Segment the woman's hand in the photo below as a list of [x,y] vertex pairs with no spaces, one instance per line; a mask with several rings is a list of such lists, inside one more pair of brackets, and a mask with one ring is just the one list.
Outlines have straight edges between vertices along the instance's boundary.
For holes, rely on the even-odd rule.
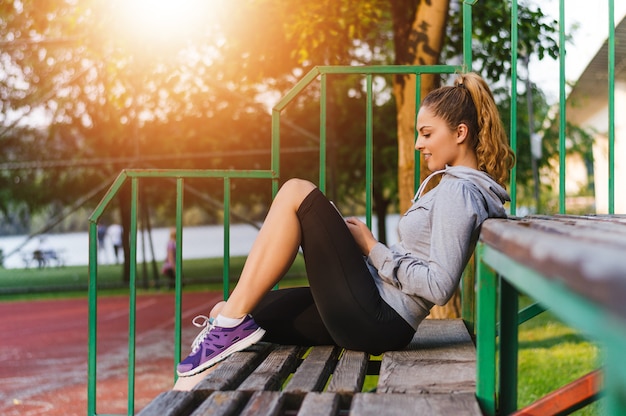
[[345,221],[354,239],[364,255],[369,255],[370,251],[378,241],[376,239],[365,223],[364,223],[355,217],[347,217]]

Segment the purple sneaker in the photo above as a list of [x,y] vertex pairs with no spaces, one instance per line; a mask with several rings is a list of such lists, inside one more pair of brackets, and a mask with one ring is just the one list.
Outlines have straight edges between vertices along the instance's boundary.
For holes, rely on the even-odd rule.
[[189,356],[180,362],[177,367],[177,374],[182,377],[194,375],[212,366],[233,353],[244,349],[258,342],[265,335],[265,330],[259,327],[250,315],[247,315],[242,323],[232,328],[228,328],[216,326],[207,327],[201,332],[192,345],[192,351]]

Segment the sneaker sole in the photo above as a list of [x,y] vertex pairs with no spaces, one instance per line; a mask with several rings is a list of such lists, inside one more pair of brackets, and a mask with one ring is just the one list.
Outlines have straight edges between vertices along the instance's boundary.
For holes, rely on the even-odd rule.
[[245,349],[256,343],[262,339],[266,331],[259,327],[257,330],[248,336],[236,342],[217,356],[193,369],[183,373],[177,371],[178,376],[183,377],[191,376],[199,373],[209,368],[228,357],[230,355],[234,353]]

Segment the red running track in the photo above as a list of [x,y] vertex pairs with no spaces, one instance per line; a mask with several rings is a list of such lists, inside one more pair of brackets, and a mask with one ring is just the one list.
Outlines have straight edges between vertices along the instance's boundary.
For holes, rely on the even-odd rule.
[[[8,416],[48,415],[53,416],[87,415],[88,313],[88,301],[83,299],[10,302],[0,302],[0,414]],[[136,371],[135,411],[136,413],[160,393],[171,388],[174,382],[174,297],[172,293],[138,295],[137,301]],[[128,296],[102,297],[98,302],[97,413],[127,414]],[[183,340],[182,355],[186,354],[198,331],[191,323],[191,319],[198,314],[207,314],[211,306],[221,299],[220,292],[183,294]]]

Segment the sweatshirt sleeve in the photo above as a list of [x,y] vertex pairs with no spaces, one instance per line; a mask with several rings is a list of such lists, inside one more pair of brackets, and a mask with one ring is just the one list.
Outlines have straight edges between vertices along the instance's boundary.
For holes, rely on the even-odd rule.
[[460,181],[453,181],[440,190],[428,212],[420,215],[429,215],[431,219],[430,255],[427,259],[420,258],[411,252],[410,247],[405,248],[405,252],[394,251],[380,243],[376,244],[369,254],[368,261],[376,268],[381,279],[398,288],[406,294],[418,296],[438,305],[443,305],[450,299],[457,287],[473,246],[473,236],[477,235],[477,229],[485,216],[481,193]]

